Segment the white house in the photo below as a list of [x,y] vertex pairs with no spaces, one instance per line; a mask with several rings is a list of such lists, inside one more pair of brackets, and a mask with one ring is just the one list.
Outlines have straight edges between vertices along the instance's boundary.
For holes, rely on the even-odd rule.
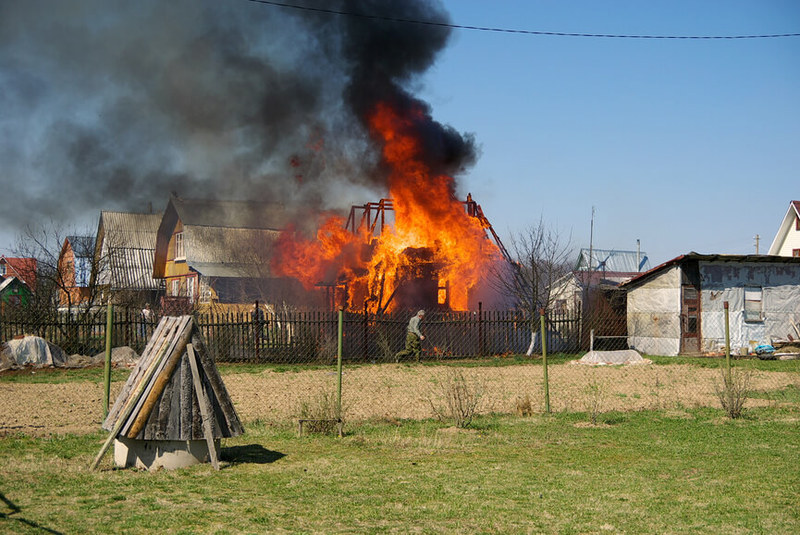
[[729,331],[731,351],[737,353],[741,350],[759,344],[798,337],[798,323],[800,319],[800,257],[753,255],[705,255],[692,252],[675,258],[620,285],[627,293],[627,325],[629,346],[647,354],[673,356],[681,354],[716,353],[725,349],[725,301],[729,304]]
[[791,201],[778,231],[767,254],[771,255],[800,257],[800,201]]

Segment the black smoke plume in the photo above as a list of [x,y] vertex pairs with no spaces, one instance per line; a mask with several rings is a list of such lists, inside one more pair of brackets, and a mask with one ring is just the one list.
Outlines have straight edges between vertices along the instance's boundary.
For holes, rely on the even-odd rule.
[[385,194],[378,150],[364,124],[376,102],[387,101],[401,109],[413,106],[426,112],[416,126],[425,144],[431,169],[455,175],[475,160],[473,139],[433,120],[430,107],[413,96],[411,89],[447,44],[450,31],[447,27],[402,22],[398,19],[447,22],[448,18],[439,2],[420,0],[297,1],[298,5],[329,11],[301,10],[241,0],[110,1],[106,0],[0,0],[0,169],[6,202],[0,212],[0,226],[20,228],[43,216],[64,222],[105,209],[144,211],[149,203],[162,208],[172,190],[186,197],[215,197],[227,199],[260,199],[328,208],[349,206],[360,193]]

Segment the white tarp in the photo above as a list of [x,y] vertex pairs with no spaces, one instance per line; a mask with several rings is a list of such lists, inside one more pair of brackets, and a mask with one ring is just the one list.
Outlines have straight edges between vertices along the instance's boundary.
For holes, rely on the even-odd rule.
[[26,336],[21,339],[11,340],[7,342],[5,351],[10,360],[20,366],[28,365],[37,367],[52,366],[63,366],[66,360],[66,357],[61,349],[50,344],[42,338],[34,336]]
[[626,350],[602,351],[594,350],[589,352],[580,359],[576,361],[572,361],[573,364],[600,365],[633,365],[652,364],[651,360],[642,358],[640,354],[634,350],[628,349]]

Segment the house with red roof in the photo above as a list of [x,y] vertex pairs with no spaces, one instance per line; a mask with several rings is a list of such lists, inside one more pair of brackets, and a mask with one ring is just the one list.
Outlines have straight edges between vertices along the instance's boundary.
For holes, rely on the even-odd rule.
[[17,258],[0,255],[0,280],[9,277],[14,277],[27,286],[31,291],[35,291],[36,285],[36,278],[37,262],[35,258]]

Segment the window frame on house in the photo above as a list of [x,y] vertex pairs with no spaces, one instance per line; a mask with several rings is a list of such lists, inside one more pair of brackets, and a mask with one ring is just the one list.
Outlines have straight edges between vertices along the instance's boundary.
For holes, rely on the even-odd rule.
[[0,276],[5,276],[7,273],[7,264],[4,262],[0,262]]
[[174,234],[174,260],[179,261],[186,259],[185,252],[184,239],[183,232],[181,231]]
[[189,299],[190,302],[194,303],[195,293],[195,284],[196,280],[195,277],[187,277],[186,282],[186,295]]
[[763,287],[759,286],[747,286],[743,288],[743,300],[744,304],[743,309],[743,318],[745,322],[751,323],[764,321],[763,302]]
[[171,280],[171,296],[176,297],[180,296],[180,287],[181,289],[180,279],[176,278]]
[[797,249],[792,249],[792,257],[800,257],[800,248],[795,248]]

